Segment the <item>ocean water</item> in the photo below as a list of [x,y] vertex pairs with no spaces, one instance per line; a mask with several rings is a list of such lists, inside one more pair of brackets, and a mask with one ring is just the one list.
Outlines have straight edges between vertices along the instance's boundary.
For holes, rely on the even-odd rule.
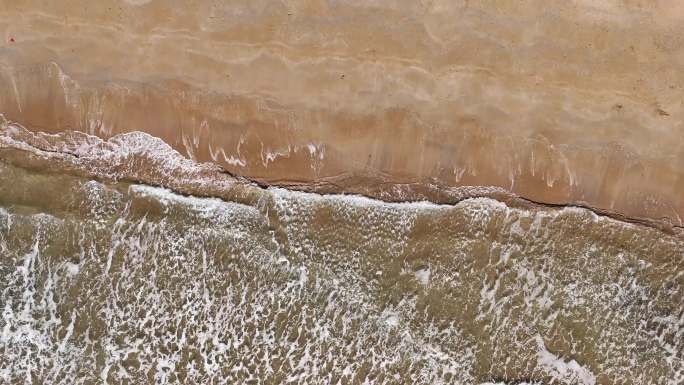
[[580,208],[514,208],[493,199],[472,198],[448,206],[429,203],[388,203],[357,196],[325,195],[254,186],[216,177],[209,166],[195,165],[144,135],[128,135],[108,144],[84,139],[62,140],[61,151],[37,149],[36,144],[5,127],[0,148],[0,383],[15,384],[682,384],[684,380],[684,240],[653,228],[617,221]]

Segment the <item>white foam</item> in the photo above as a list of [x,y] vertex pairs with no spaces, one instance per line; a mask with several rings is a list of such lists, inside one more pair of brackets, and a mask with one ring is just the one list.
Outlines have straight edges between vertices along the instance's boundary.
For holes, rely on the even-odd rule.
[[547,350],[541,336],[536,336],[535,340],[538,346],[537,359],[538,364],[548,375],[561,382],[568,382],[586,385],[595,385],[596,381],[596,376],[588,369],[579,364],[573,359],[567,361]]
[[214,217],[223,214],[231,213],[237,210],[249,212],[254,215],[259,215],[259,211],[255,207],[233,202],[226,201],[216,198],[210,198],[180,195],[166,188],[144,185],[131,185],[129,189],[132,194],[136,194],[142,196],[151,197],[164,205],[176,204],[184,206],[198,213],[205,218]]
[[429,268],[424,268],[426,269],[420,269],[414,272],[415,277],[423,286],[427,286],[429,284],[430,276],[431,272]]
[[70,262],[66,262],[64,266],[66,271],[70,276],[74,276],[78,274],[80,270],[80,268],[79,264],[75,264]]
[[398,315],[396,314],[391,314],[387,316],[384,321],[387,326],[392,327],[396,327],[399,325],[400,319]]
[[307,202],[337,202],[360,208],[366,207],[370,208],[379,207],[416,210],[421,209],[427,210],[442,209],[450,209],[454,206],[446,204],[438,204],[427,201],[403,202],[387,202],[355,194],[326,194],[324,195],[315,193],[295,191],[277,187],[269,187],[268,191],[272,192],[275,197]]

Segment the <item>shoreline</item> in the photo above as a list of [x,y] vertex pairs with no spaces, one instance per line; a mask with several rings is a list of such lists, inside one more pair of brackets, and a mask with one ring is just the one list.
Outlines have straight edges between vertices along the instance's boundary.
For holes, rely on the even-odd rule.
[[322,180],[314,182],[267,181],[234,174],[211,162],[199,163],[186,158],[160,139],[142,132],[120,134],[106,140],[80,132],[68,132],[53,134],[31,131],[17,123],[7,121],[0,117],[0,160],[17,167],[38,170],[50,173],[64,173],[99,180],[114,182],[122,181],[166,188],[178,194],[254,204],[261,190],[272,188],[323,195],[355,195],[387,203],[407,203],[426,202],[438,205],[455,205],[467,199],[486,198],[500,202],[511,208],[534,210],[558,210],[566,208],[578,208],[624,223],[656,229],[669,236],[684,239],[684,227],[673,224],[666,219],[631,217],[621,213],[590,206],[581,202],[559,203],[542,202],[520,196],[499,187],[485,186],[470,186],[452,187],[435,184],[411,183],[398,183],[355,176],[344,177],[358,182]]

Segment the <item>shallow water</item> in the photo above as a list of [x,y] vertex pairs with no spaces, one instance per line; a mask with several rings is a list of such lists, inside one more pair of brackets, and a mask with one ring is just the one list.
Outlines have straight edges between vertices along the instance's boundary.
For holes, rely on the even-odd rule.
[[63,172],[30,170],[3,159],[0,166],[0,383],[109,384],[172,383],[205,384],[269,383],[440,384],[526,383],[583,384],[680,384],[684,379],[684,241],[651,228],[624,223],[581,209],[518,209],[491,199],[467,199],[451,206],[426,203],[386,203],[356,196],[320,195],[271,188],[250,190],[250,199],[223,200],[180,195],[159,187],[94,179]]

